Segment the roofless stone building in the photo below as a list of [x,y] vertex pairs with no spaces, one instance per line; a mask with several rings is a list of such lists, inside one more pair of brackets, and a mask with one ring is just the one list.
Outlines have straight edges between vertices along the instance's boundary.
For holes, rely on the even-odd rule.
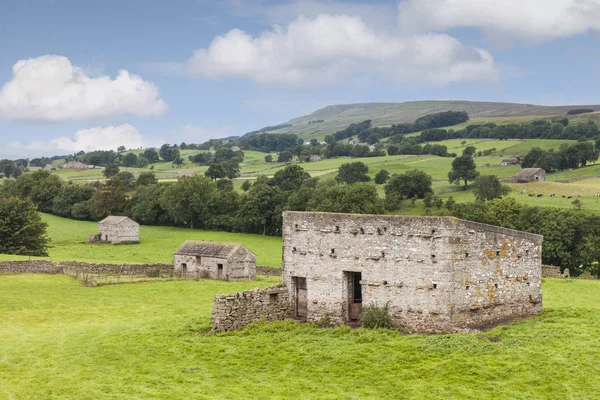
[[[267,289],[258,309],[270,316],[277,315],[283,305],[287,307],[288,316],[309,321],[317,321],[326,316],[338,325],[358,320],[365,305],[388,306],[393,321],[397,326],[412,332],[451,332],[463,329],[476,329],[539,313],[542,309],[541,272],[542,236],[446,217],[422,217],[293,212],[284,212],[283,217],[283,286]],[[214,304],[213,329],[221,330],[239,326],[237,319],[246,317],[226,310],[254,309],[243,304],[245,297],[217,297]]]
[[186,241],[174,254],[174,267],[175,273],[181,276],[201,277],[226,280],[235,280],[256,279],[256,255],[242,245],[235,243],[220,243],[200,241]]

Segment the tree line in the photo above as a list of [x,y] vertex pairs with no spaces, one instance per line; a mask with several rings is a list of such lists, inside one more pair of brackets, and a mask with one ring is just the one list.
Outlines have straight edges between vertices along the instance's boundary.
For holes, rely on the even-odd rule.
[[553,149],[548,150],[544,150],[538,147],[532,148],[522,160],[520,165],[524,168],[529,168],[534,167],[543,169],[547,172],[553,172],[562,170],[575,169],[580,167],[584,167],[590,162],[594,162],[598,160],[600,154],[600,150],[591,142],[581,142],[574,145],[562,144],[557,152]]

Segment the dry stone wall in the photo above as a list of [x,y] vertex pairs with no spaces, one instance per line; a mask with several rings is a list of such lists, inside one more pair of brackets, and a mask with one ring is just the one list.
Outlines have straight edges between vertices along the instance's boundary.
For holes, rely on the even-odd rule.
[[66,273],[71,274],[76,271],[80,272],[97,273],[126,274],[143,274],[149,271],[158,270],[164,272],[173,272],[173,266],[170,264],[116,264],[94,263],[88,263],[72,261],[64,262],[53,262],[49,260],[19,260],[17,261],[0,261],[0,273]]
[[216,295],[213,301],[212,320],[212,331],[227,331],[239,329],[253,322],[264,320],[269,321],[283,320],[291,316],[290,302],[287,288],[281,285],[261,289],[257,289],[242,292],[231,295]]
[[544,265],[542,265],[542,276],[544,277],[559,278],[570,278],[570,273],[568,267],[562,274],[560,267],[556,266]]

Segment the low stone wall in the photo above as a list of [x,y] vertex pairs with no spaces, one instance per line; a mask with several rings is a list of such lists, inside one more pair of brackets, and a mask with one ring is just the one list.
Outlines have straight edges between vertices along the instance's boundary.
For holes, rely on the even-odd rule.
[[291,317],[291,313],[289,296],[287,288],[283,285],[279,285],[261,289],[257,289],[242,292],[230,295],[216,295],[213,301],[212,318],[212,331],[227,331],[239,329],[250,323],[263,320],[268,321],[282,320]]
[[282,270],[283,269],[279,268],[264,266],[258,266],[257,265],[256,270],[257,275],[274,276],[282,276]]
[[149,271],[159,270],[163,272],[173,272],[173,265],[169,264],[115,264],[93,263],[77,262],[73,261],[65,262],[55,262],[48,260],[19,260],[17,261],[0,261],[0,273],[58,273],[73,274],[76,272],[99,273],[124,274],[143,274]]
[[542,265],[542,277],[561,278],[570,278],[570,274],[569,269],[565,269],[564,273],[561,273],[561,271],[560,267],[556,266]]

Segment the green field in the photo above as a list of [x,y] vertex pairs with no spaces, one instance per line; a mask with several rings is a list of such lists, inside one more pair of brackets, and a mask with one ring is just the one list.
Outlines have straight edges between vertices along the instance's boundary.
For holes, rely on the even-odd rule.
[[[201,240],[217,242],[226,242],[241,243],[257,255],[257,264],[275,267],[281,267],[281,238],[246,234],[209,231],[169,227],[141,226],[140,234],[141,244],[116,245],[106,244],[87,244],[87,236],[98,233],[98,223],[79,221],[62,218],[51,215],[43,214],[43,218],[48,224],[48,235],[52,239],[49,253],[50,259],[58,261],[66,261],[73,260],[89,262],[120,263],[173,263],[173,252],[186,240]],[[0,259],[20,259],[25,258],[11,255],[0,255]]]
[[570,281],[547,279],[544,284],[544,313],[538,316],[478,334],[432,335],[403,335],[393,331],[352,330],[346,327],[323,329],[291,322],[261,324],[239,332],[215,335],[203,334],[209,329],[212,297],[218,293],[228,293],[277,283],[276,277],[252,282],[192,281],[128,284],[86,288],[70,277],[59,275],[0,275],[0,399],[214,399],[299,399],[364,399],[594,399],[600,391],[600,362],[597,357],[600,352],[600,281]]

